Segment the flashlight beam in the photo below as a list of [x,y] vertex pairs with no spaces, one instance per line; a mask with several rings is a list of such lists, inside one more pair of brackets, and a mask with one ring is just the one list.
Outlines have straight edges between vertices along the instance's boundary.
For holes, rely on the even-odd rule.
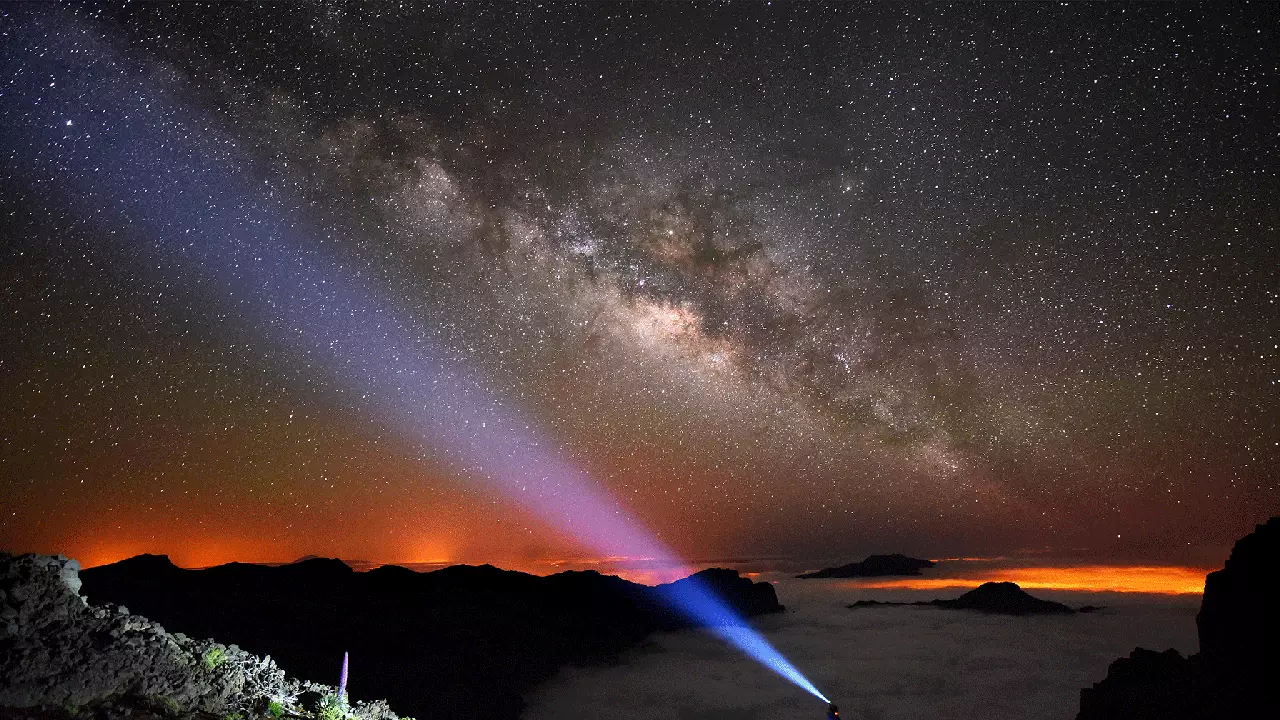
[[[10,176],[49,177],[39,190],[56,192],[84,218],[117,237],[134,256],[198,290],[224,314],[247,319],[260,339],[317,368],[327,381],[364,400],[365,408],[407,437],[442,452],[456,472],[482,482],[603,556],[650,557],[673,567],[686,567],[669,549],[539,433],[519,410],[487,389],[480,375],[431,341],[432,333],[319,239],[325,235],[307,224],[303,214],[250,182],[250,159],[230,136],[211,129],[215,124],[179,101],[173,88],[149,80],[146,66],[133,63],[83,23],[61,14],[10,25],[15,38],[0,51],[9,79],[0,108],[2,163]],[[826,698],[785,658],[696,577],[666,593],[669,605],[772,671],[825,702]]]

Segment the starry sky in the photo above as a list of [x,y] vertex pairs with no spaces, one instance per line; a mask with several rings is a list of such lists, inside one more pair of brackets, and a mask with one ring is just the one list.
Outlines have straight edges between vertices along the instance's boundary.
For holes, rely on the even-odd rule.
[[[57,118],[60,125],[0,139],[0,547],[68,554],[92,565],[143,552],[167,552],[180,564],[289,560],[307,553],[390,562],[489,562],[519,569],[588,558],[570,537],[450,467],[332,378],[265,339],[253,317],[230,311],[194,279],[158,266],[90,195],[74,148],[125,141],[94,114],[127,88],[146,87],[171,101],[138,123],[194,135],[224,152],[244,185],[306,219],[312,242],[339,256],[524,415],[673,549],[696,561],[746,559],[807,567],[875,552],[1040,557],[1064,561],[1220,564],[1225,547],[1280,509],[1280,351],[1277,5],[841,5],[767,3],[500,3],[253,5],[218,3],[0,6],[0,119],[11,128]],[[121,80],[68,92],[46,77],[53,56],[70,77],[109,65]]]

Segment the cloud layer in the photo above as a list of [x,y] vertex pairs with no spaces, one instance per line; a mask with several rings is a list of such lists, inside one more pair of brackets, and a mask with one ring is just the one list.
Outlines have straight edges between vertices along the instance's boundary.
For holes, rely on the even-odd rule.
[[[769,639],[841,707],[841,717],[859,720],[962,720],[977,717],[1005,720],[1070,720],[1078,710],[1079,690],[1102,679],[1110,662],[1138,646],[1194,652],[1197,648],[1194,619],[1199,604],[1194,600],[1171,601],[1150,596],[1073,594],[1038,591],[1046,599],[1110,604],[1104,612],[1066,617],[1003,617],[925,607],[900,607],[851,610],[843,606],[857,599],[931,599],[940,593],[849,591],[826,581],[782,581],[778,592],[789,613],[759,622]],[[528,720],[597,719],[767,720],[822,717],[825,707],[704,634],[688,632],[654,636],[647,645],[622,657],[615,666],[568,669],[529,699]]]

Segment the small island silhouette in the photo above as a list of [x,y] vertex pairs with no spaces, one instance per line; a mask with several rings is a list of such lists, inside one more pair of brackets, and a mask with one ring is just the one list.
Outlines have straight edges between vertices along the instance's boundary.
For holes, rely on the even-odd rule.
[[872,555],[860,562],[851,563],[840,567],[825,568],[818,571],[797,575],[796,578],[807,579],[900,576],[919,576],[921,568],[931,568],[935,565],[932,561],[914,558],[895,553],[886,555]]
[[871,600],[861,600],[847,606],[852,609],[872,607],[899,606],[911,605],[916,606],[928,605],[949,609],[975,610],[988,613],[1014,615],[1051,614],[1070,614],[1078,612],[1091,612],[1099,609],[1092,606],[1086,606],[1077,610],[1060,603],[1035,598],[1021,589],[1017,584],[1010,582],[988,582],[952,600],[939,599],[909,603],[901,602],[886,602]]

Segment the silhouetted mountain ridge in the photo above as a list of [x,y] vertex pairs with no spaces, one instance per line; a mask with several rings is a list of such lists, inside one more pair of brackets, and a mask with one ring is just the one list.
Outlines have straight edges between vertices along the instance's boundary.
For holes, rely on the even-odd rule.
[[[354,697],[385,697],[400,711],[418,718],[515,718],[523,705],[521,693],[552,676],[562,665],[587,663],[615,656],[655,631],[688,627],[688,623],[660,601],[676,584],[652,588],[593,571],[573,571],[542,577],[492,567],[459,565],[424,573],[390,565],[358,573],[337,559],[311,558],[278,567],[235,563],[198,570],[179,569],[164,556],[148,555],[82,571],[83,593],[93,600],[122,604],[178,633],[216,638],[259,654],[270,654],[283,668],[300,677],[331,681],[344,651],[351,652],[350,689]],[[692,576],[721,595],[729,606],[746,616],[782,611],[771,584],[754,583],[731,570],[710,569]]]

